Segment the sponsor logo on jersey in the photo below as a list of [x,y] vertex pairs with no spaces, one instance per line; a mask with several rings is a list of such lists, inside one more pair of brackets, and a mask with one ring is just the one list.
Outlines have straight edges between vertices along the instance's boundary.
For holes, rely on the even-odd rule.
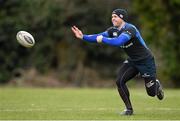
[[113,32],[113,36],[116,37],[118,36],[118,33],[117,32]]
[[134,44],[132,42],[127,45],[119,46],[122,48],[128,48],[132,46]]

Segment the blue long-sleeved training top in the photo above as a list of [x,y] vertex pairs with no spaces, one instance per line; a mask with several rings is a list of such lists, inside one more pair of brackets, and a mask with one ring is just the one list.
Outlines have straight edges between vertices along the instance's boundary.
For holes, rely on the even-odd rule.
[[134,25],[128,23],[124,23],[126,24],[120,29],[122,30],[115,29],[112,27],[106,31],[98,34],[88,35],[83,35],[83,40],[87,41],[88,42],[97,43],[97,39],[96,41],[97,36],[101,35],[103,36],[102,41],[102,43],[113,46],[116,46],[121,48],[124,49],[124,50],[132,61],[138,61],[146,58],[152,56],[152,55],[149,49],[146,45],[140,34],[140,33]]

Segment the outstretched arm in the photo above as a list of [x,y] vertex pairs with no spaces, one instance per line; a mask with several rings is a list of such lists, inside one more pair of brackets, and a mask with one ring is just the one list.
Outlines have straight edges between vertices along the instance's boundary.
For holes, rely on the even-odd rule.
[[109,38],[101,36],[98,36],[97,39],[98,44],[99,43],[103,43],[108,45],[117,46],[121,46],[125,43],[131,39],[132,38],[128,35],[124,33],[120,34],[117,38]]
[[79,29],[75,26],[74,26],[70,28],[72,29],[72,30],[76,37],[76,38],[86,40],[84,41],[90,42],[97,43],[97,39],[96,41],[97,36],[103,35],[101,36],[108,37],[109,36],[107,32],[105,32],[98,34],[88,35],[84,35],[80,29]]
[[[132,38],[136,37],[136,29],[133,27],[129,27],[124,30],[123,31],[118,37],[112,38],[111,38],[100,36],[97,37],[97,41],[98,43],[102,43],[114,46],[118,46],[118,47],[123,45],[127,42]],[[108,32],[113,34],[112,32],[108,31]],[[119,32],[117,31],[116,30],[115,28],[115,31],[116,32]],[[114,29],[109,29],[112,30]]]

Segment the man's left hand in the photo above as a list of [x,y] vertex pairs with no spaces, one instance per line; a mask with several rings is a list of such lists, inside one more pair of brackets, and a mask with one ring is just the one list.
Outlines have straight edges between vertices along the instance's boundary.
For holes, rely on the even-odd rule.
[[102,43],[103,36],[102,35],[98,35],[100,36],[97,36],[96,41],[97,39],[97,43]]

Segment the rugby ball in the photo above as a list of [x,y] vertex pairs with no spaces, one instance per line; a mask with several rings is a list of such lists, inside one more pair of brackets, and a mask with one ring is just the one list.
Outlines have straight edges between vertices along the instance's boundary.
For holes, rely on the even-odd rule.
[[28,48],[34,46],[35,42],[34,37],[29,33],[25,31],[19,31],[16,36],[16,38],[19,44],[21,44],[23,46]]

